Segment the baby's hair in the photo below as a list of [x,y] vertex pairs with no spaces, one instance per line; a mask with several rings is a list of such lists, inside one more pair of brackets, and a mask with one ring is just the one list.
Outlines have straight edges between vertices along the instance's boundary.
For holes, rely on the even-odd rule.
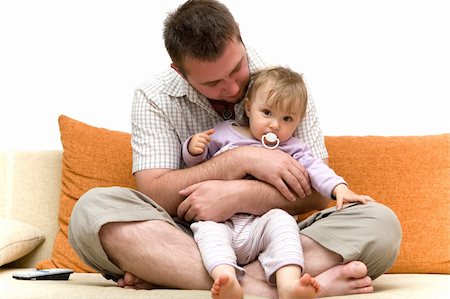
[[286,67],[273,67],[261,69],[251,75],[251,84],[247,96],[251,104],[251,102],[259,88],[263,87],[268,89],[268,93],[267,104],[272,107],[275,107],[284,111],[300,113],[299,114],[302,119],[306,111],[307,97],[308,99],[307,90],[302,75]]

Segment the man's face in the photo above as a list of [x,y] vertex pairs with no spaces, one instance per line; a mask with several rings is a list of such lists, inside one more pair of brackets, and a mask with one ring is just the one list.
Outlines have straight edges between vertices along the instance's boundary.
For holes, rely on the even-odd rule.
[[235,39],[228,42],[222,56],[215,61],[206,61],[190,58],[185,59],[184,63],[184,67],[186,78],[195,89],[206,97],[211,100],[222,100],[231,103],[238,103],[244,96],[250,77],[246,50],[241,41]]

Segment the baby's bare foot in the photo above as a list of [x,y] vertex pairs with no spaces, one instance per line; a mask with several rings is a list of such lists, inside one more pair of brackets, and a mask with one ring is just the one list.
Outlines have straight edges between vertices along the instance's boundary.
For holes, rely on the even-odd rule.
[[303,276],[298,279],[293,280],[289,283],[284,283],[283,286],[279,286],[279,299],[308,299],[315,298],[318,294],[320,286],[316,279],[312,277],[308,274],[304,274]]
[[237,279],[230,278],[227,274],[221,274],[214,282],[213,287],[212,285],[211,292],[212,298],[217,299],[239,299],[243,298],[243,292],[241,287]]

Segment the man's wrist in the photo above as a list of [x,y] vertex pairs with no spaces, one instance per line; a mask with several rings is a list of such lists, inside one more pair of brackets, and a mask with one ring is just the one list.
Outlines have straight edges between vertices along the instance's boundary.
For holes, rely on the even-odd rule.
[[[230,204],[233,208],[234,213],[245,213],[257,215],[261,215],[269,210],[269,207],[266,211],[262,209],[262,206],[266,206],[263,201],[267,199],[262,200],[259,194],[261,194],[261,188],[266,185],[266,184],[257,180],[245,179],[241,179],[239,180],[235,180],[235,184],[233,188],[237,196],[233,196],[231,200]],[[258,198],[260,200],[254,200]]]
[[223,158],[222,162],[223,164],[222,166],[225,172],[225,178],[223,179],[230,180],[236,180],[245,178],[248,172],[247,169],[248,162],[247,155],[248,150],[243,147],[239,147],[228,151],[218,156]]
[[238,167],[243,170],[244,175],[251,173],[249,167],[252,165],[251,158],[256,155],[252,154],[252,150],[256,148],[255,147],[247,146],[242,146],[237,148],[235,153],[234,156],[236,163],[236,167]]

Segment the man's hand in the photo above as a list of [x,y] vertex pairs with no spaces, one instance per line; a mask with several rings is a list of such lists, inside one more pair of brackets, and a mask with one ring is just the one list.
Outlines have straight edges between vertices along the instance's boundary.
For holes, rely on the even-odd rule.
[[246,172],[259,180],[267,182],[276,188],[284,197],[290,201],[295,201],[296,198],[295,193],[300,200],[311,194],[311,188],[308,174],[304,167],[289,155],[279,150],[269,150],[264,148],[254,147],[240,147],[244,153],[243,154]]
[[187,221],[212,220],[210,221],[222,222],[228,219],[237,212],[235,204],[232,204],[239,198],[238,183],[240,181],[229,181],[211,180],[192,185],[180,191],[179,194],[187,198],[178,206],[177,212],[177,216]]

